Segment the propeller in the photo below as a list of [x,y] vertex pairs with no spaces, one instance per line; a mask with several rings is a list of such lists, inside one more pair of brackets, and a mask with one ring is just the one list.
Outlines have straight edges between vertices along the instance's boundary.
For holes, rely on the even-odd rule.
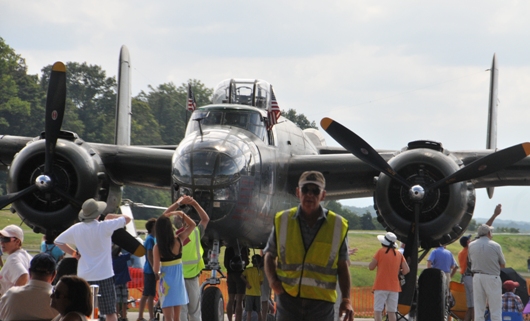
[[491,174],[498,171],[523,159],[530,154],[530,142],[522,143],[493,153],[477,160],[450,175],[439,180],[429,186],[424,187],[420,185],[413,186],[395,171],[391,167],[369,144],[357,135],[339,123],[329,118],[322,118],[321,123],[322,128],[348,151],[374,168],[386,174],[390,177],[409,189],[409,194],[412,200],[416,202],[422,200],[424,195],[433,190],[455,183],[472,179]]
[[530,143],[526,142],[521,144],[515,145],[478,159],[449,176],[439,180],[428,187],[428,190],[432,190],[446,186],[455,183],[472,179],[491,174],[498,171],[523,159],[530,154]]
[[0,197],[0,209],[16,201],[20,198],[39,189],[44,190],[48,190],[52,188],[51,180],[52,170],[54,159],[56,142],[59,135],[60,130],[64,114],[66,94],[66,70],[65,65],[61,62],[57,62],[53,65],[50,77],[46,103],[45,136],[46,140],[45,161],[45,167],[44,174],[37,177],[35,183],[20,191],[8,194]]
[[360,159],[377,170],[386,174],[399,182],[408,188],[411,187],[410,183],[397,173],[392,168],[369,144],[360,137],[339,123],[329,118],[323,118],[321,121],[321,125],[325,131],[347,150]]
[[61,62],[56,62],[52,68],[47,95],[45,118],[45,140],[46,144],[45,157],[45,165],[44,174],[50,176],[52,173],[52,168],[55,156],[55,149],[58,137],[60,132],[65,111],[66,91],[66,70],[65,65]]

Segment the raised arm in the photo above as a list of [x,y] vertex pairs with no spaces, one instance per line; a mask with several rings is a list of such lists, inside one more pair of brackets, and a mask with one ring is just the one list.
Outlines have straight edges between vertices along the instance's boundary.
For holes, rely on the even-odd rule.
[[124,217],[127,225],[131,220],[130,216],[119,214],[110,213],[105,216],[105,220],[118,219],[116,218]]
[[495,207],[494,213],[493,214],[485,224],[489,226],[492,226],[493,223],[496,218],[496,217],[500,215],[502,211],[502,206],[503,205],[499,204]]
[[193,231],[196,226],[196,223],[187,215],[182,211],[175,211],[169,212],[166,210],[163,215],[164,215],[169,218],[172,216],[180,216],[182,219],[184,223],[184,230],[183,230],[177,235],[174,237],[179,237],[182,241],[186,240]]
[[185,196],[180,197],[177,203],[180,202],[181,205],[189,205],[193,207],[196,211],[198,214],[200,218],[198,225],[202,225],[205,230],[210,220],[208,215],[205,211],[196,200],[195,200],[190,196],[185,195]]

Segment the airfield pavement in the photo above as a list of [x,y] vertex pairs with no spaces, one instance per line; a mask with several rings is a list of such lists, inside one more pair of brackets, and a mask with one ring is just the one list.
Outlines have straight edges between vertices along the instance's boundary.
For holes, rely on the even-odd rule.
[[[128,312],[127,316],[129,321],[136,321],[138,317],[138,312]],[[372,321],[375,319],[371,318],[355,318],[356,321]],[[225,321],[229,321],[225,313],[224,319]],[[144,318],[147,316],[144,312]]]

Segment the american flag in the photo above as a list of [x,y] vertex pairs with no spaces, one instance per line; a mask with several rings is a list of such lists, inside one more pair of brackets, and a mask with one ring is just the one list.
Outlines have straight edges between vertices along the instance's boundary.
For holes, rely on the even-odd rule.
[[269,120],[267,128],[269,130],[271,130],[274,125],[277,124],[279,118],[281,113],[278,103],[275,96],[273,89],[271,85],[271,101],[270,106],[268,110],[268,120]]
[[187,106],[187,110],[192,111],[192,112],[197,108],[195,98],[193,92],[192,93],[191,83],[188,83],[188,93]]

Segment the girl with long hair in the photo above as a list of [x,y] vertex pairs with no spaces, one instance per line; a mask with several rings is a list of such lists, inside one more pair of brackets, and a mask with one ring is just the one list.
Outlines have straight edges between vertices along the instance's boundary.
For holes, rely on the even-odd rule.
[[[159,299],[164,315],[166,321],[179,321],[180,307],[188,303],[188,298],[184,282],[182,262],[182,251],[183,243],[195,228],[196,224],[190,217],[183,212],[175,210],[180,206],[183,198],[179,198],[176,202],[169,207],[157,220],[155,225],[156,243],[153,249],[153,269],[156,277],[160,279],[159,286]],[[176,235],[170,217],[176,216],[184,221],[184,226]]]

